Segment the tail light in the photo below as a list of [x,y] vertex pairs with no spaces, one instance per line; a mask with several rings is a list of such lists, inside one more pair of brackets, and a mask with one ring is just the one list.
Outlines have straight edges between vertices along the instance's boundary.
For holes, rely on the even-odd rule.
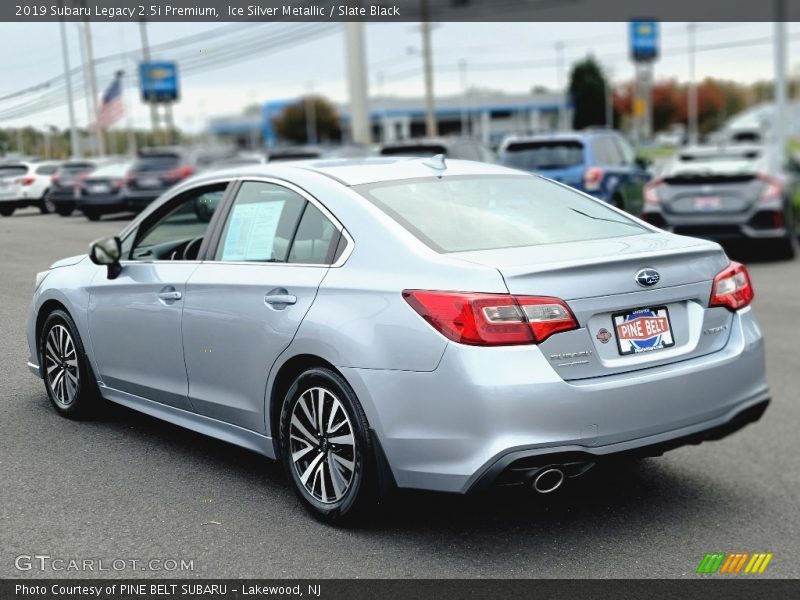
[[132,171],[128,171],[125,175],[122,181],[122,185],[126,185],[125,186],[129,185],[134,181],[135,177],[133,172]]
[[73,187],[77,188],[81,188],[85,186],[85,181],[88,177],[89,176],[89,172],[85,172],[77,175],[75,182]]
[[754,297],[754,291],[747,268],[738,262],[731,262],[724,270],[715,276],[709,306],[722,306],[734,311],[745,307],[751,303]]
[[194,170],[188,165],[182,165],[168,171],[165,176],[166,180],[175,181],[181,180],[192,175]]
[[584,173],[584,190],[588,192],[599,190],[603,179],[603,170],[598,167],[588,167]]
[[114,190],[118,190],[120,189],[124,186],[126,182],[126,178],[121,178],[123,179],[115,179],[111,181],[111,188]]
[[569,307],[560,299],[549,297],[521,296],[415,290],[405,290],[402,295],[412,308],[435,329],[449,339],[464,344],[481,346],[519,345],[541,343],[553,334],[578,328],[578,324]]
[[644,186],[643,191],[644,200],[646,204],[654,206],[659,204],[660,202],[658,195],[656,191],[657,187],[663,183],[664,180],[658,179],[649,182]]
[[59,183],[60,177],[58,174],[55,174],[51,176],[51,183],[57,184]]
[[757,178],[766,184],[764,190],[759,198],[759,203],[765,203],[780,200],[783,194],[783,186],[781,181],[775,178],[765,174],[759,174]]
[[35,180],[35,177],[31,176],[24,176],[26,177],[22,177],[17,180],[20,185],[27,186],[33,184]]

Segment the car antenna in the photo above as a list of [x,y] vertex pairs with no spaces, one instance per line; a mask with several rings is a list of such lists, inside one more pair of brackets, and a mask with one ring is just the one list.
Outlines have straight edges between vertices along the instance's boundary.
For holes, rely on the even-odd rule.
[[447,166],[445,162],[445,155],[440,153],[433,156],[423,161],[423,164],[437,171],[442,171],[446,170]]

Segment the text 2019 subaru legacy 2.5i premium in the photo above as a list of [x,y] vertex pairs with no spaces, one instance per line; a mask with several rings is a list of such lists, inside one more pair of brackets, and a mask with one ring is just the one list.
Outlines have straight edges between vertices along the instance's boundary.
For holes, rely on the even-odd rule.
[[487,486],[518,483],[547,493],[604,458],[625,453],[657,454],[678,445],[722,436],[761,416],[769,400],[762,336],[749,305],[754,295],[746,268],[729,260],[717,244],[660,231],[602,202],[541,177],[493,165],[436,158],[390,158],[251,166],[197,176],[175,187],[129,225],[118,237],[93,242],[89,255],[63,259],[38,276],[28,324],[31,370],[42,377],[53,406],[66,417],[86,414],[100,397],[282,460],[298,496],[314,514],[330,521],[351,517],[394,486],[464,493]]

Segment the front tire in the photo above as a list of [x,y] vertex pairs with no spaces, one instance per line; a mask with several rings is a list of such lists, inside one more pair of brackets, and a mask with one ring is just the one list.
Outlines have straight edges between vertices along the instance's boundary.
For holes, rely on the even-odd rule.
[[327,368],[315,368],[306,371],[297,378],[287,393],[282,405],[279,434],[281,457],[286,473],[303,505],[318,519],[331,524],[342,524],[353,520],[377,504],[377,479],[372,441],[365,414],[354,392],[341,376]]
[[0,207],[0,213],[3,217],[7,217],[13,215],[15,208],[13,207]]
[[75,325],[71,317],[64,310],[54,310],[47,318],[42,328],[39,341],[40,368],[49,399],[58,413],[66,418],[85,418],[95,411],[100,397],[98,388]]
[[93,222],[99,221],[101,217],[101,213],[99,211],[92,209],[83,209],[84,214],[89,221],[95,221]]

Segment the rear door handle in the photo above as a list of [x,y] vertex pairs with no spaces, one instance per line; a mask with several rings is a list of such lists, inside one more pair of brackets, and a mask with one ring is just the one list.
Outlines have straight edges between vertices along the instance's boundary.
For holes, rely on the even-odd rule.
[[271,307],[278,310],[286,308],[286,306],[296,304],[297,300],[296,296],[288,293],[288,291],[282,288],[272,290],[266,294],[264,301]]
[[179,291],[173,290],[169,290],[167,291],[163,291],[158,293],[158,298],[166,302],[173,302],[181,299],[183,294]]

